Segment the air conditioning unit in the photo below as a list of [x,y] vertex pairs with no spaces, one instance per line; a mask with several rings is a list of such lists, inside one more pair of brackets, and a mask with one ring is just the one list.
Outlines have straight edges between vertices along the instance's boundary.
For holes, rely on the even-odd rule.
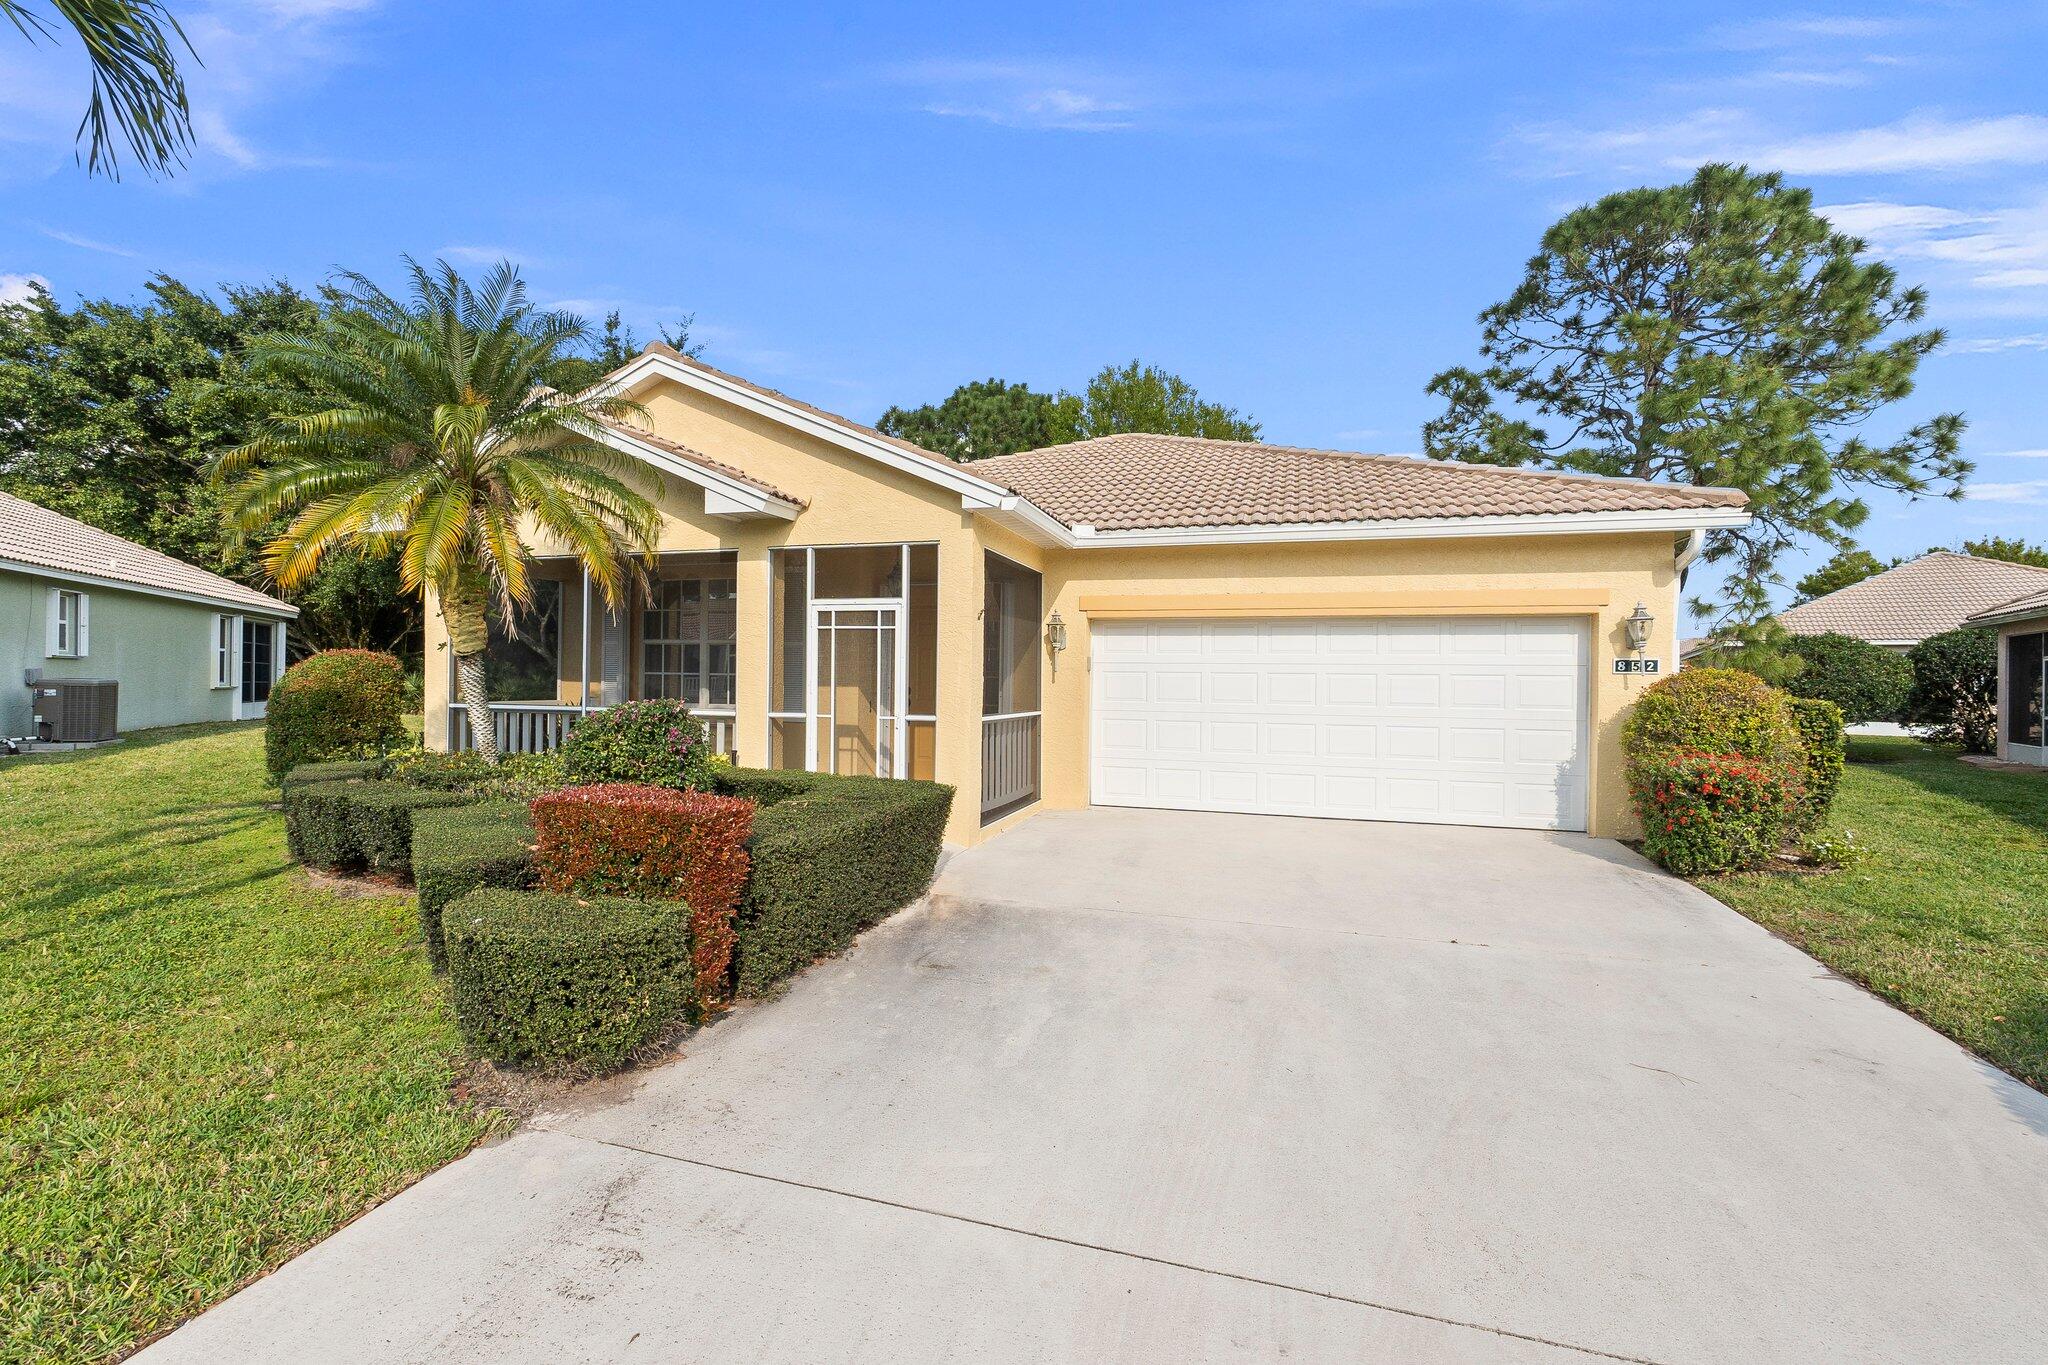
[[112,680],[70,679],[45,679],[33,685],[33,699],[37,738],[45,742],[66,743],[88,743],[114,740],[117,735],[118,683]]

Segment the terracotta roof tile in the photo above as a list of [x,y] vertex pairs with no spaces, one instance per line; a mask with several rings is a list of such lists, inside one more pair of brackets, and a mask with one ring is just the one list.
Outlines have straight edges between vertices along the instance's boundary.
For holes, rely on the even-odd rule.
[[1104,531],[1143,529],[1743,507],[1747,501],[1740,491],[1371,454],[1162,435],[1119,434],[970,463],[972,472],[1009,488],[1068,525],[1087,524]]
[[1998,622],[2029,619],[2036,617],[2048,617],[2048,586],[1978,611],[1969,618],[1970,622]]
[[49,570],[117,581],[160,592],[241,605],[285,617],[297,616],[297,608],[257,590],[0,491],[0,558]]
[[2048,569],[1946,551],[1936,551],[1785,611],[1778,620],[1794,634],[1843,633],[1876,642],[1911,643],[1957,628],[1974,614],[2013,600],[2016,595],[2048,587]]
[[777,487],[752,475],[741,469],[674,441],[656,435],[641,427],[619,422],[606,422],[609,426],[688,463],[720,473],[800,507],[808,506],[807,500]]

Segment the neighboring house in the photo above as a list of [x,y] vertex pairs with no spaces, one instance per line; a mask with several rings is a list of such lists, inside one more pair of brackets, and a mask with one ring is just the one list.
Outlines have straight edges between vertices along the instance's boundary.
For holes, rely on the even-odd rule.
[[[1031,808],[1108,804],[1631,833],[1618,720],[1658,669],[1675,667],[1679,575],[1709,529],[1748,521],[1739,491],[1197,439],[1127,434],[961,465],[655,345],[606,381],[644,406],[643,430],[616,430],[610,442],[659,473],[662,525],[652,586],[610,614],[571,561],[541,546],[537,608],[519,635],[493,643],[494,727],[508,749],[549,749],[581,710],[641,696],[683,697],[709,720],[716,745],[750,765],[937,778],[958,791],[946,837],[969,844]],[[445,624],[429,603],[426,736],[433,747],[467,744],[467,713],[452,706]]]
[[110,679],[118,683],[118,721],[123,731],[192,722],[260,717],[284,658],[286,623],[298,610],[273,597],[18,498],[0,492],[0,726],[7,737],[29,736],[32,712],[30,677]]
[[1841,633],[1905,653],[1927,637],[1956,629],[1977,613],[2031,591],[2048,589],[2048,569],[1947,551],[1935,551],[1784,611],[1778,618],[1788,631],[1801,635]]
[[2048,767],[2048,734],[2044,734],[2044,708],[2048,708],[2048,585],[1973,615],[1968,623],[1995,629],[1999,635],[1998,732],[2000,757],[2010,761]]

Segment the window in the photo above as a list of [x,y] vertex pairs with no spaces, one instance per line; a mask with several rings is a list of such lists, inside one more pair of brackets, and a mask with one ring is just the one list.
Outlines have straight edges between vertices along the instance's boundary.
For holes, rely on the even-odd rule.
[[270,695],[275,675],[274,649],[276,633],[275,623],[244,618],[242,625],[242,671],[240,697],[245,704],[266,703]]
[[235,635],[234,624],[236,618],[228,615],[215,615],[213,619],[212,660],[212,688],[222,689],[234,686]]
[[2042,746],[2044,742],[2044,690],[2048,690],[2048,679],[2044,679],[2044,655],[2048,655],[2048,633],[2034,633],[2008,637],[2005,708],[2006,734],[2009,743],[2030,746]]
[[88,626],[89,600],[87,594],[70,590],[51,590],[49,601],[46,654],[51,657],[86,657],[88,650]]
[[651,584],[642,619],[642,682],[643,696],[680,699],[694,706],[727,707],[734,704],[736,648],[736,579],[721,577],[663,579]]

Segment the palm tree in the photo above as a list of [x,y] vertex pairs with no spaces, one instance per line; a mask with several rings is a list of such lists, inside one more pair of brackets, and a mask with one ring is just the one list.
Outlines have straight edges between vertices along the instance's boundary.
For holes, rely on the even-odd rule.
[[[178,69],[176,47],[193,52],[180,26],[159,0],[49,0],[57,18],[75,31],[82,43],[92,72],[91,97],[79,129],[80,140],[89,140],[88,172],[120,176],[115,133],[151,175],[179,164],[191,142],[191,117],[183,78]],[[55,36],[55,25],[22,0],[0,0],[0,14],[33,43]]]
[[600,394],[571,397],[547,388],[542,379],[567,351],[586,343],[589,331],[577,317],[535,310],[513,265],[498,264],[474,288],[444,261],[430,271],[408,258],[410,298],[396,301],[358,273],[340,276],[335,304],[313,335],[259,337],[248,348],[251,369],[332,399],[317,411],[269,418],[252,440],[218,458],[215,475],[231,481],[225,506],[238,533],[258,534],[287,514],[291,520],[263,551],[273,581],[286,591],[304,582],[331,548],[397,551],[403,589],[438,596],[476,749],[491,763],[498,759],[487,701],[484,656],[491,610],[509,622],[532,598],[526,529],[536,529],[580,558],[610,607],[619,605],[628,586],[629,556],[650,554],[659,517],[655,506],[621,477],[638,467],[598,439],[605,425],[639,410],[626,399]]

